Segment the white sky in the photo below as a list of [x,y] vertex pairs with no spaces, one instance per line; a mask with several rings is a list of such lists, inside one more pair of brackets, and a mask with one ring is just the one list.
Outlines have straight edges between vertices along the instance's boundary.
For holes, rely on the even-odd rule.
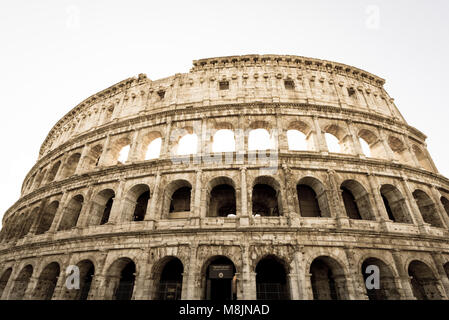
[[128,77],[144,72],[151,80],[189,71],[193,59],[240,54],[291,54],[333,60],[358,67],[387,79],[385,87],[410,125],[414,126],[427,135],[429,150],[440,172],[449,177],[449,153],[447,149],[447,121],[449,114],[447,95],[448,55],[449,1],[374,0],[284,1],[152,1],[97,1],[0,1],[0,91],[3,121],[1,127],[2,145],[0,195],[0,216],[19,198],[21,185],[25,176],[37,159],[39,148],[52,126],[73,107],[87,97]]

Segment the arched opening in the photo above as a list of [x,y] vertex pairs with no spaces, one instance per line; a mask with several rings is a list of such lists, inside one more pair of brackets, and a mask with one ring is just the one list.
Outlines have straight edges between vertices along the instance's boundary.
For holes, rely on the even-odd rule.
[[150,193],[149,191],[145,191],[138,197],[135,208],[133,216],[133,221],[143,221],[145,216],[148,204],[148,202],[150,198]]
[[22,300],[24,297],[29,284],[30,279],[33,273],[33,267],[30,265],[26,265],[20,272],[16,279],[15,279],[13,287],[9,298],[12,300]]
[[40,187],[43,183],[44,177],[47,171],[47,170],[44,169],[40,171],[40,172],[36,177],[34,184],[34,188],[36,189]]
[[52,167],[49,172],[47,177],[47,181],[45,182],[49,183],[53,182],[59,170],[61,163],[61,161],[57,161]]
[[294,121],[289,124],[287,128],[287,133],[286,131],[288,146],[289,150],[308,151],[315,151],[314,141],[311,132],[311,127],[307,123],[297,120],[299,121]]
[[300,215],[303,217],[330,217],[329,207],[326,192],[323,184],[319,180],[312,177],[303,177],[297,185],[297,192]]
[[174,192],[172,196],[172,200],[170,204],[170,213],[177,212],[185,212],[190,211],[191,193],[191,188],[186,186],[178,189]]
[[110,214],[113,204],[115,196],[115,192],[111,189],[106,189],[101,191],[94,197],[92,201],[91,210],[90,221],[88,225],[103,225],[109,221]]
[[52,262],[44,268],[40,275],[33,295],[33,299],[38,300],[51,300],[54,293],[54,289],[55,289],[60,272],[60,268],[58,263]]
[[197,153],[198,143],[198,138],[196,134],[194,133],[190,133],[192,134],[187,134],[180,138],[178,143],[177,150],[177,155],[186,155],[195,154]]
[[62,178],[66,178],[70,177],[74,175],[80,159],[81,155],[80,153],[75,153],[69,157],[65,163],[62,174]]
[[373,270],[368,270],[366,269],[373,266],[378,268],[379,272],[379,286],[376,288],[369,287],[371,288],[369,290],[365,285],[366,292],[369,300],[400,300],[400,295],[396,287],[394,276],[390,268],[382,261],[376,258],[368,258],[363,262],[361,271],[365,282],[368,280],[371,285],[372,281],[368,277],[372,274]]
[[411,278],[412,291],[414,295],[417,300],[438,300],[442,299],[441,293],[438,288],[438,281],[434,275],[430,267],[424,263],[420,261],[414,260],[409,265],[408,269],[408,273]]
[[443,206],[447,215],[449,216],[449,201],[446,197],[442,196],[440,199],[442,204],[443,204]]
[[119,163],[124,164],[128,159],[130,149],[130,145],[126,145],[120,149],[119,154],[117,159],[117,163]]
[[348,294],[345,277],[343,269],[338,262],[331,258],[326,256],[322,256],[315,259],[310,266],[311,282],[313,294],[313,298],[316,300],[344,300],[348,299]]
[[36,231],[36,235],[42,234],[48,231],[50,228],[53,222],[56,213],[59,206],[59,202],[57,201],[53,201],[52,203],[45,208],[41,215],[38,227]]
[[405,164],[412,165],[413,165],[413,162],[412,162],[405,146],[403,142],[399,138],[392,136],[391,135],[388,139],[388,143],[390,147],[390,148],[393,152],[396,160],[397,160]]
[[1,299],[5,288],[6,288],[8,282],[10,278],[12,272],[12,268],[9,268],[5,271],[4,271],[0,279],[0,299]]
[[405,223],[412,223],[409,216],[408,211],[406,207],[405,200],[401,193],[397,188],[392,185],[386,184],[381,187],[380,191],[389,219],[394,222]]
[[236,196],[233,182],[230,178],[224,177],[219,177],[214,179],[209,183],[208,192],[208,206],[207,217],[226,217],[231,216],[231,217],[236,215]]
[[300,151],[304,151],[308,150],[308,144],[306,135],[300,131],[298,130],[292,129],[287,131],[287,138],[289,150]]
[[268,131],[268,130],[262,128],[258,128],[250,131],[248,137],[248,149],[249,151],[274,149],[275,147],[274,137],[272,137]]
[[375,220],[374,213],[373,215],[371,203],[369,199],[369,194],[361,184],[355,180],[347,180],[342,183],[340,188],[342,192],[342,196],[346,212],[349,218],[354,219]]
[[93,263],[89,260],[83,260],[76,264],[79,269],[79,289],[74,288],[70,289],[66,289],[65,292],[64,298],[68,300],[88,300],[90,290],[95,272],[95,268]]
[[131,300],[133,295],[135,279],[136,269],[136,265],[131,259],[127,258],[122,258],[115,261],[108,270],[107,277],[108,284],[107,285],[107,290],[111,295],[112,300]]
[[338,138],[333,135],[329,133],[326,133],[324,134],[329,153],[330,152],[333,153],[342,153],[341,150],[340,144]]
[[235,144],[235,140],[234,133],[232,130],[228,129],[221,129],[216,131],[213,137],[212,150],[212,152],[235,152],[236,149]]
[[164,204],[169,218],[187,218],[190,212],[191,198],[191,193],[192,189],[191,185],[188,181],[184,180],[177,180],[170,183],[166,189],[165,194]]
[[129,149],[130,151],[131,140],[127,136],[123,137],[117,137],[110,142],[110,148],[105,151],[109,151],[105,155],[106,159],[101,161],[106,165],[110,165],[123,164],[128,160]]
[[342,192],[342,196],[346,212],[348,217],[351,219],[361,220],[362,218],[359,211],[357,204],[353,195],[352,192],[342,185],[340,188]]
[[419,208],[421,214],[423,218],[424,222],[429,224],[432,226],[442,228],[443,226],[441,219],[439,218],[437,210],[435,204],[427,194],[421,190],[416,190],[413,192],[413,196]]
[[79,217],[83,204],[84,199],[82,195],[75,195],[77,196],[73,197],[67,206],[64,211],[63,217],[61,221],[58,229],[59,231],[64,230],[68,230],[72,228],[76,227]]
[[38,214],[39,208],[34,208],[32,212],[27,214],[24,218],[23,227],[20,234],[20,238],[22,238],[26,236],[29,233],[35,217]]
[[368,157],[381,158],[386,158],[386,152],[382,140],[379,139],[376,134],[371,131],[367,129],[361,129],[358,134],[359,140],[360,141],[363,153]]
[[371,150],[369,145],[368,142],[363,139],[364,138],[359,137],[359,141],[361,149],[363,153],[366,157],[371,157]]
[[282,214],[281,205],[282,205],[279,185],[276,180],[270,177],[265,176],[261,177],[257,177],[254,182],[253,186],[252,195],[252,212],[255,217],[262,216],[266,217],[281,216]]
[[237,290],[236,285],[236,269],[233,262],[225,256],[217,256],[210,259],[205,270],[205,300],[236,300],[236,294]]
[[181,300],[182,286],[184,268],[182,263],[179,259],[174,257],[169,257],[165,263],[160,274],[156,274],[155,277],[158,277],[159,281],[157,288],[157,292],[156,297],[160,300]]
[[149,143],[145,154],[145,160],[157,159],[160,155],[162,143],[162,139],[163,138],[160,137],[156,138]]
[[150,190],[147,184],[139,184],[132,187],[128,192],[123,202],[123,214],[125,221],[143,221],[147,212],[148,204],[150,197]]
[[87,171],[91,170],[99,165],[100,158],[102,154],[103,150],[103,148],[101,144],[97,144],[97,145],[91,147],[85,160],[85,167]]
[[257,299],[260,300],[288,300],[290,299],[288,286],[286,269],[283,263],[276,257],[270,255],[259,261],[255,269],[256,275]]

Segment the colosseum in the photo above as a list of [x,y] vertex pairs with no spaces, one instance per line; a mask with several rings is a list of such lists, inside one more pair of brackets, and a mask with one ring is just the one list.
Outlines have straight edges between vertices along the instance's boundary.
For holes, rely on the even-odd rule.
[[[143,74],[122,81],[84,100],[54,125],[40,148],[38,160],[23,181],[20,199],[5,212],[0,238],[0,298],[9,300],[30,299],[156,300],[187,299],[237,300],[386,299],[449,299],[449,180],[439,174],[427,150],[424,134],[407,123],[384,88],[384,79],[354,67],[330,61],[287,55],[246,55],[195,60],[189,73],[179,73],[163,79],[151,80]],[[378,285],[369,286],[370,268],[377,277]]]

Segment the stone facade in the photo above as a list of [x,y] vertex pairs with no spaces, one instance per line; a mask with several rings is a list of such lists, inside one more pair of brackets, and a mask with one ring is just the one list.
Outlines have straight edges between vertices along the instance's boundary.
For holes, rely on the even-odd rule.
[[[51,130],[41,147],[38,161],[25,178],[20,199],[5,213],[0,238],[0,299],[198,299],[221,298],[250,299],[447,299],[449,295],[449,180],[439,174],[426,148],[425,135],[407,124],[383,87],[384,80],[360,69],[329,61],[294,56],[249,55],[195,60],[191,72],[153,81],[142,74],[125,80],[88,98],[63,117]],[[214,135],[222,130],[234,133],[235,149],[221,154],[213,151]],[[251,130],[265,129],[274,144],[266,151],[249,150]],[[380,269],[380,289],[368,290],[365,285],[366,268],[373,265]],[[78,265],[81,278],[80,289],[66,289],[67,266]],[[197,150],[185,155],[176,154],[182,137],[189,134],[197,137]],[[286,133],[291,130],[302,132],[307,149],[293,151]],[[161,144],[159,155],[150,159],[146,155],[148,146],[158,138]],[[339,153],[329,150],[325,134],[335,136],[340,146]],[[121,150],[128,145],[130,150],[126,161],[118,161]],[[360,138],[369,146],[370,156],[363,151]]]

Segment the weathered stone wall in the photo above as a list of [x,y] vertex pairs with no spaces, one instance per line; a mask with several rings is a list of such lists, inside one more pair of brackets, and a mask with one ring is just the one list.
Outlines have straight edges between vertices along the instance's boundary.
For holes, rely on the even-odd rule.
[[[43,143],[38,161],[25,178],[21,197],[5,214],[0,239],[0,294],[2,299],[44,298],[49,291],[54,299],[75,298],[64,286],[68,265],[94,266],[94,272],[89,294],[90,299],[110,299],[118,285],[121,269],[131,261],[136,265],[133,299],[155,299],[163,266],[175,256],[183,264],[182,299],[205,299],[206,269],[214,256],[225,256],[232,261],[236,270],[237,299],[255,299],[257,295],[256,266],[266,257],[275,257],[286,269],[289,296],[294,300],[334,296],[345,299],[367,299],[370,295],[365,288],[361,265],[374,260],[382,269],[383,298],[400,299],[422,298],[422,290],[427,298],[449,298],[449,205],[449,181],[439,174],[426,148],[424,135],[406,123],[383,87],[383,80],[362,70],[328,61],[288,56],[243,56],[198,60],[190,72],[155,81],[142,76],[126,80],[91,97],[76,107],[57,123]],[[210,209],[213,188],[220,185],[228,185],[235,191],[235,215],[215,217],[216,207]],[[275,216],[253,216],[254,186],[261,184],[272,189],[277,207]],[[249,130],[266,128],[275,144],[267,153],[248,150]],[[235,139],[235,152],[212,153],[213,135],[220,129],[233,130]],[[309,216],[300,209],[297,185],[305,185],[314,190],[319,216]],[[198,138],[197,152],[191,155],[175,155],[180,137],[193,132]],[[308,150],[296,151],[290,149],[286,134],[292,128],[306,135]],[[179,201],[188,211],[175,213],[171,203],[174,191],[190,187],[190,205]],[[341,186],[351,191],[361,219],[349,218],[343,200]],[[132,221],[140,195],[148,191],[150,195],[142,221]],[[157,138],[163,139],[160,154],[156,159],[144,160],[148,145]],[[339,141],[341,153],[329,152],[324,133],[333,134]],[[118,163],[119,150],[130,145],[128,161]],[[370,147],[371,157],[363,154],[359,139],[364,139]],[[335,292],[331,294],[324,275],[330,271]],[[112,203],[106,224],[100,224],[110,199]]]

